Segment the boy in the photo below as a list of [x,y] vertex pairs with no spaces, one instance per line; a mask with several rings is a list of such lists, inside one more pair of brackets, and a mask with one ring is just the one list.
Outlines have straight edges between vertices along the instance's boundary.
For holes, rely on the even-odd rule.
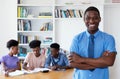
[[23,65],[23,69],[28,70],[32,70],[36,68],[39,68],[44,67],[45,59],[45,55],[41,53],[40,52],[40,47],[41,41],[37,40],[34,40],[30,42],[29,46],[32,50],[32,52],[27,54],[27,55],[24,61]]
[[68,60],[65,54],[64,54],[60,52],[59,51],[60,47],[59,44],[55,43],[54,43],[50,45],[50,49],[51,53],[48,57],[45,64],[45,67],[53,70],[66,69],[70,68],[69,67]]

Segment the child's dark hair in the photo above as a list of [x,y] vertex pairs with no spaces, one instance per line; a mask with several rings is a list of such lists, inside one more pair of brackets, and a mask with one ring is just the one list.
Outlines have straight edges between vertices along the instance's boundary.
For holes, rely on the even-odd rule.
[[9,49],[13,46],[18,46],[18,41],[17,41],[13,39],[12,39],[8,41],[7,44],[7,48]]
[[58,49],[59,50],[60,49],[60,45],[57,43],[53,43],[49,46],[52,48]]
[[40,47],[41,41],[39,40],[33,40],[29,43],[29,47],[32,48]]
[[95,7],[93,6],[88,7],[85,11],[84,14],[85,17],[86,12],[91,11],[96,11],[100,17],[100,13],[99,10]]

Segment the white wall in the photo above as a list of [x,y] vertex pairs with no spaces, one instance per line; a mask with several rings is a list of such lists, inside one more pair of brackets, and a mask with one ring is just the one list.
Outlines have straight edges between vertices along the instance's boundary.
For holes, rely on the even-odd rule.
[[16,29],[17,31],[16,27],[16,22],[17,24],[16,20],[17,22],[16,17],[17,16],[16,9],[17,9],[16,6],[16,0],[0,0],[0,56],[4,54],[8,53],[8,49],[6,47],[6,42],[10,39],[16,39],[17,35],[16,34]]
[[116,60],[114,66],[110,68],[110,79],[119,79],[119,76],[120,72],[119,74],[120,69],[119,65],[120,67],[120,60],[119,62],[120,58],[120,5],[106,5],[105,8],[105,12],[104,10],[105,13],[104,18],[105,16],[104,20],[105,18],[104,24],[105,24],[104,28],[105,32],[112,34],[115,38],[116,42],[116,48],[118,53],[117,54]]

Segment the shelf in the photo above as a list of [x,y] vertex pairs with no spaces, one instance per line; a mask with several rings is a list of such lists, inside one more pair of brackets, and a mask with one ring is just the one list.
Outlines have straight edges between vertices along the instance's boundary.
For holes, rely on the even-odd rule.
[[[41,44],[41,47],[49,47],[49,44]],[[29,46],[28,42],[27,44],[19,44],[19,46]]]
[[57,4],[54,6],[62,6],[66,7],[71,6],[84,6],[97,5],[103,5],[101,4],[93,4],[89,3],[87,4]]
[[18,31],[18,33],[49,33],[49,34],[54,32],[52,31]]
[[51,6],[52,7],[54,5],[50,4],[36,4],[38,5],[34,4],[17,4],[17,6],[42,6],[40,7],[45,6],[43,7],[47,6]]
[[108,5],[119,6],[120,6],[120,3],[106,3],[103,5],[107,6]]
[[45,19],[52,19],[52,17],[50,18],[51,17],[47,18],[36,18],[33,17],[29,18],[16,18],[19,19],[24,19],[28,20],[27,19],[29,20],[32,19],[30,20],[34,19],[32,20],[36,19],[34,20]]
[[73,19],[79,20],[83,20],[83,18],[55,18],[55,20],[75,20]]

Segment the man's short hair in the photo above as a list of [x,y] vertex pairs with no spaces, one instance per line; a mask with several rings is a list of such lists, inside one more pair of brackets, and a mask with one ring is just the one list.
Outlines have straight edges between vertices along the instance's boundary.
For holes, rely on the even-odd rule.
[[95,7],[93,6],[88,7],[85,11],[84,14],[85,17],[86,12],[91,11],[96,11],[100,17],[100,13],[99,10]]
[[39,40],[33,40],[29,43],[29,47],[32,48],[40,47],[41,41]]
[[7,44],[7,48],[9,49],[13,46],[18,46],[18,41],[17,41],[13,39],[12,39],[8,41]]
[[57,43],[53,43],[49,46],[52,48],[58,49],[59,50],[60,49],[60,45]]

